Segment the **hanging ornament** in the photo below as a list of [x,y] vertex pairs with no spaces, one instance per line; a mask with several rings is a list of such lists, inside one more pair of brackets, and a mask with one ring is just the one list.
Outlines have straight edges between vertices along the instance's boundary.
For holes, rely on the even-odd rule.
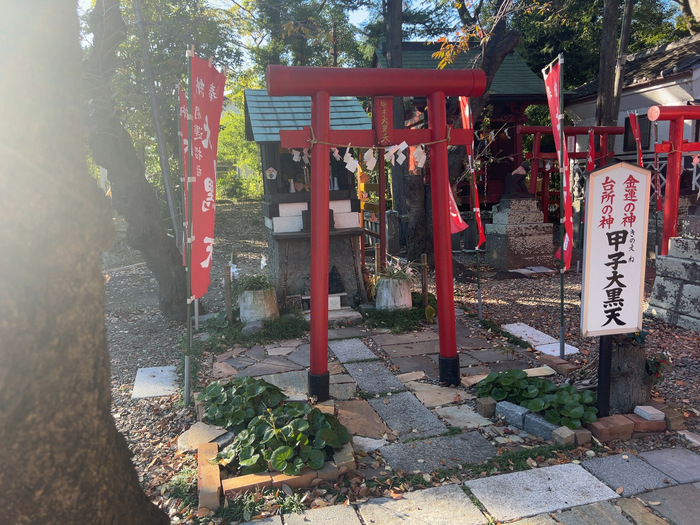
[[364,154],[363,157],[366,166],[369,171],[372,171],[376,165],[377,160],[374,154],[374,150],[371,146]]
[[297,149],[293,149],[291,150],[292,156],[292,158],[294,162],[300,162],[300,151],[296,150]]
[[413,154],[417,168],[422,168],[426,162],[427,156],[425,152],[424,146],[421,144],[414,150]]
[[332,148],[332,153],[334,158],[336,161],[340,161],[341,159],[338,149],[335,147]]
[[305,164],[310,164],[309,158],[309,152],[308,148],[304,148],[303,150],[303,154],[302,158]]

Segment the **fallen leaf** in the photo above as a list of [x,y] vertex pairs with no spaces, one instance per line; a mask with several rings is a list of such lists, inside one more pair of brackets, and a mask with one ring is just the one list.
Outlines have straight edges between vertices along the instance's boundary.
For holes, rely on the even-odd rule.
[[648,501],[648,504],[653,506],[657,506],[661,504],[661,502],[659,501]]
[[532,468],[536,468],[537,466],[537,465],[536,461],[531,458],[527,458],[526,461],[527,464]]
[[623,493],[624,492],[624,488],[621,486],[616,489],[616,493],[619,495]]

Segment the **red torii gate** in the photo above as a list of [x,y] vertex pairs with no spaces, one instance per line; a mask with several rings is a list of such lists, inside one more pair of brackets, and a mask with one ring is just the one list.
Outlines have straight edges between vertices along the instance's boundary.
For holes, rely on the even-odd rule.
[[[482,70],[426,70],[394,69],[293,67],[270,65],[267,70],[267,89],[270,96],[311,96],[311,127],[300,130],[280,131],[281,146],[286,148],[311,147],[311,325],[309,385],[308,393],[321,401],[329,399],[328,342],[329,167],[331,144],[381,148],[404,141],[410,144],[430,144],[434,247],[437,297],[439,318],[440,381],[450,385],[460,384],[459,359],[456,352],[456,336],[449,209],[449,186],[447,144],[466,144],[473,139],[471,130],[447,128],[445,96],[480,96],[485,92],[486,76]],[[373,130],[330,130],[330,100],[331,96],[373,96]],[[428,101],[428,129],[393,130],[392,96],[426,96]]]
[[700,151],[700,142],[689,142],[683,139],[685,120],[700,120],[700,106],[651,106],[647,114],[650,121],[669,120],[669,140],[655,145],[655,153],[668,153],[667,164],[664,205],[663,233],[661,251],[661,255],[668,255],[669,239],[677,235],[677,228],[680,182],[680,177],[682,169],[682,158],[684,152],[695,152]]

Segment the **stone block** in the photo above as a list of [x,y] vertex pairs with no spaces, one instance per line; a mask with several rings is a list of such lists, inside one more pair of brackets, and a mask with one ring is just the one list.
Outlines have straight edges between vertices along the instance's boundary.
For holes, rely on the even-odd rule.
[[556,367],[557,373],[558,373],[564,376],[567,376],[573,372],[578,369],[578,366],[572,363],[567,363],[565,364],[560,365]]
[[544,419],[544,417],[538,414],[530,413],[524,414],[524,430],[529,433],[539,436],[546,440],[551,440],[553,432],[559,428],[558,425],[550,423]]
[[700,282],[700,261],[696,262],[686,259],[668,256],[660,256],[657,260],[656,267],[658,276],[668,277],[685,281],[696,282]]
[[[342,213],[348,213],[352,211],[352,205],[350,199],[344,199],[342,200],[333,200],[329,201],[329,208],[333,210],[335,217]],[[336,227],[338,227],[337,224],[337,218],[336,221]],[[357,216],[357,213],[354,214]]]
[[575,438],[575,442],[577,445],[584,446],[590,444],[592,440],[592,435],[590,431],[586,429],[581,428],[574,430]]
[[595,422],[587,426],[587,427],[596,438],[602,442],[608,442],[618,439],[627,440],[631,438],[631,435],[634,430],[634,422],[623,415],[615,415],[606,417],[600,418]]
[[281,472],[275,472],[271,473],[272,482],[272,486],[279,488],[284,484],[288,486],[292,489],[303,489],[311,487],[313,482],[317,476],[317,471],[306,467],[305,466],[298,475],[288,475]]
[[634,414],[646,420],[651,421],[664,421],[665,417],[664,413],[662,411],[650,406],[636,406],[634,409]]
[[355,228],[359,227],[360,222],[359,217],[359,213],[347,212],[349,213],[334,213],[334,225],[336,229],[349,228]]
[[663,410],[665,416],[665,420],[666,426],[668,430],[677,430],[685,428],[685,418],[682,412],[666,406]]
[[488,418],[492,417],[495,414],[497,402],[491,397],[486,397],[482,398],[477,398],[476,403],[477,412],[482,416]]
[[531,412],[525,408],[506,401],[497,402],[495,413],[497,417],[503,417],[508,424],[520,428],[524,428],[525,423],[524,419],[526,414]]
[[662,432],[666,430],[666,424],[664,420],[648,420],[636,414],[629,414],[625,416],[634,423],[634,433],[645,433]]
[[317,478],[327,481],[334,481],[338,478],[341,473],[336,464],[331,461],[327,461],[322,467],[316,471],[317,475]]
[[228,495],[232,493],[240,493],[254,490],[272,485],[272,479],[269,473],[255,473],[222,480],[222,488],[225,495]]
[[274,217],[271,220],[272,230],[277,233],[302,231],[303,225],[302,215],[296,215],[292,216]]
[[552,432],[552,438],[555,444],[567,445],[570,444],[575,444],[576,435],[574,431],[567,427],[563,426],[556,429]]
[[355,471],[356,469],[355,458],[353,449],[351,443],[347,443],[339,450],[334,452],[334,456],[333,460],[336,465],[339,469],[344,469],[348,471]]
[[670,239],[668,255],[675,257],[696,260],[700,260],[700,239],[691,239],[680,237],[674,237]]
[[218,464],[213,464],[209,462],[218,454],[218,446],[214,443],[208,443],[198,446],[198,484],[199,508],[207,508],[214,511],[220,507],[220,498],[222,489],[220,475],[220,469]]

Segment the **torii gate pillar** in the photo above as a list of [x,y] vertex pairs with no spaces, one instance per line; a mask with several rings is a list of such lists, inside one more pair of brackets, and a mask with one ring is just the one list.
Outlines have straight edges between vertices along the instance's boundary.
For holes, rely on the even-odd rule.
[[[272,96],[311,96],[311,129],[301,132],[312,148],[311,190],[311,327],[309,385],[309,396],[323,402],[329,398],[328,347],[328,319],[329,183],[329,164],[330,144],[351,144],[358,147],[383,146],[383,142],[371,131],[330,131],[330,96],[352,96],[383,97],[424,96],[428,98],[429,130],[390,130],[394,142],[430,143],[434,246],[439,323],[440,365],[440,381],[449,385],[460,384],[459,360],[457,356],[449,209],[449,187],[447,145],[448,137],[452,144],[466,144],[471,138],[468,130],[451,130],[449,138],[446,120],[445,96],[480,96],[485,92],[486,78],[482,70],[411,70],[290,67],[270,65],[267,71],[268,93]],[[298,137],[298,132],[288,132],[281,137],[283,147],[290,147],[292,136]]]

